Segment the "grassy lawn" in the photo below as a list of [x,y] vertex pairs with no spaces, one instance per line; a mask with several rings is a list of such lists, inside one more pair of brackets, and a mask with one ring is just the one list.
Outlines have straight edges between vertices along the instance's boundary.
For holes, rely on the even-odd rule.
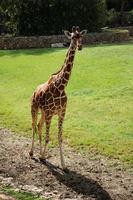
[[0,187],[0,191],[5,194],[15,198],[18,200],[34,200],[32,199],[37,200],[43,200],[45,199],[38,196],[40,195],[33,195],[33,194],[28,192],[16,191],[12,188],[9,186],[2,186],[4,187]]
[[[80,150],[92,151],[96,151],[106,155],[115,157],[128,163],[133,165],[133,45],[129,44],[124,44],[122,45],[102,45],[86,47],[81,52],[77,52],[71,78],[67,88],[68,100],[69,98],[64,128],[64,137],[66,138],[70,145],[74,146]],[[9,128],[19,134],[23,134],[31,138],[30,98],[37,85],[46,81],[52,73],[56,72],[63,64],[67,49],[36,49],[34,50],[22,50],[12,51],[8,50],[0,51],[0,126]],[[52,123],[51,132],[52,145],[55,145],[57,141],[57,118],[55,117]]]

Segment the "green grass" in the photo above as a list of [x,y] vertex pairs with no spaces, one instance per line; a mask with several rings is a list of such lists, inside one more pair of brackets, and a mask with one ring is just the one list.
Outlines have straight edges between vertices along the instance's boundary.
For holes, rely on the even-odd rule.
[[37,195],[33,195],[32,193],[19,191],[15,191],[12,187],[8,186],[2,186],[4,187],[0,188],[0,191],[7,195],[11,196],[12,197],[16,198],[16,200],[44,200],[44,198],[42,198]]
[[[101,45],[86,47],[81,52],[77,52],[71,78],[67,88],[67,94],[69,99],[64,127],[64,135],[70,145],[88,152],[94,150],[106,155],[115,157],[130,164],[133,163],[133,45],[129,44],[115,45]],[[46,81],[52,73],[56,72],[63,64],[67,49],[36,49],[34,50],[8,50],[0,51],[0,124],[2,127],[6,127],[18,133],[31,137],[30,99],[33,92],[37,85]],[[54,118],[51,129],[51,137],[53,141],[53,146],[57,141],[56,126],[57,122],[57,118]]]

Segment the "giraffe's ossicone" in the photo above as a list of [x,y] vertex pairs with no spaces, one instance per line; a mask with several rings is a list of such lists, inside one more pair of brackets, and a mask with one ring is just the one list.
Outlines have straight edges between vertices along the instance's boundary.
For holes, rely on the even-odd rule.
[[[58,135],[60,154],[62,168],[65,169],[65,165],[62,150],[62,128],[66,109],[67,101],[67,97],[65,91],[65,87],[66,87],[70,77],[72,69],[76,49],[81,50],[82,48],[82,39],[83,35],[87,32],[86,30],[80,31],[79,27],[73,27],[72,30],[72,34],[68,31],[64,31],[65,35],[71,40],[70,44],[64,63],[62,67],[57,73],[53,74],[47,82],[43,84],[39,85],[33,94],[31,104],[32,126],[32,133],[33,137],[32,140],[32,144],[30,152],[30,156],[33,156],[34,140],[36,129],[37,131],[39,136],[40,152],[40,159],[46,159],[47,145],[49,141],[49,134],[51,121],[53,116],[57,114],[59,116],[58,125]],[[43,149],[42,147],[42,128],[45,121],[46,127],[45,144]],[[41,111],[41,117],[37,125],[37,118],[39,110]]]

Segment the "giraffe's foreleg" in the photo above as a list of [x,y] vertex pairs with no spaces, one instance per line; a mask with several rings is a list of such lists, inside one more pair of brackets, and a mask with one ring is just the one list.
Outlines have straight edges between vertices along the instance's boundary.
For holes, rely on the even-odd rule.
[[64,171],[66,169],[64,159],[62,147],[62,138],[63,124],[65,114],[65,110],[64,109],[60,115],[59,114],[58,128],[58,135],[59,147],[60,153],[61,165]]
[[35,134],[37,130],[36,128],[37,122],[38,108],[33,108],[32,106],[31,110],[32,118],[32,142],[31,149],[29,153],[29,154],[32,158],[33,155],[34,145]]
[[47,148],[49,141],[49,136],[50,128],[51,120],[51,116],[49,119],[45,119],[46,126],[46,130],[45,141],[44,149],[43,149],[40,159],[44,160],[45,159],[46,159]]

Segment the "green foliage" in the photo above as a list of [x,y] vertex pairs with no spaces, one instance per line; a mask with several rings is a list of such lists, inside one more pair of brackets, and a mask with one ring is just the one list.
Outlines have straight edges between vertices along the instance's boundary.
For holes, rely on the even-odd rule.
[[1,18],[0,25],[0,33],[3,33],[15,35],[18,33],[18,24],[19,8],[19,0],[1,0],[0,9]]
[[130,11],[125,13],[125,16],[123,18],[123,22],[124,24],[133,25],[133,9]]
[[74,25],[78,25],[82,28],[86,28],[90,31],[99,31],[101,27],[105,25],[106,17],[106,11],[105,0],[48,0],[9,0],[5,1],[3,0],[1,6],[2,11],[3,15],[2,20],[2,25],[1,25],[5,32],[22,35],[38,35],[53,34],[57,34],[62,33],[62,30],[71,28]]
[[113,8],[109,10],[108,13],[107,24],[110,26],[118,25],[118,12],[115,12],[117,11]]
[[116,11],[114,8],[112,9],[107,12],[107,17],[108,15],[107,20],[107,24],[112,27],[116,26],[125,25],[125,26],[129,25],[133,25],[133,10],[126,12],[124,12],[122,17],[121,18],[121,13]]
[[108,10],[107,15],[108,16],[107,19],[107,25],[112,26],[119,26],[123,25],[121,26],[133,25],[133,13],[132,15],[133,11],[132,12],[133,8],[133,1],[125,0],[117,0],[119,1],[111,0],[107,0],[107,6]]
[[[87,151],[94,150],[106,155],[116,157],[129,163],[133,162],[133,109],[133,95],[132,91],[133,85],[133,44],[126,44],[124,45],[104,45],[92,46],[85,48],[80,52],[77,52],[71,78],[67,88],[68,104],[64,126],[64,132],[63,134],[68,143],[78,149],[83,149]],[[34,50],[0,51],[0,106],[0,126],[8,128],[18,133],[31,137],[31,126],[30,99],[32,94],[37,85],[47,81],[51,74],[57,71],[62,65],[66,53],[66,49],[36,49]],[[51,128],[51,133],[50,137],[53,145],[57,144],[57,118],[53,118]]]

